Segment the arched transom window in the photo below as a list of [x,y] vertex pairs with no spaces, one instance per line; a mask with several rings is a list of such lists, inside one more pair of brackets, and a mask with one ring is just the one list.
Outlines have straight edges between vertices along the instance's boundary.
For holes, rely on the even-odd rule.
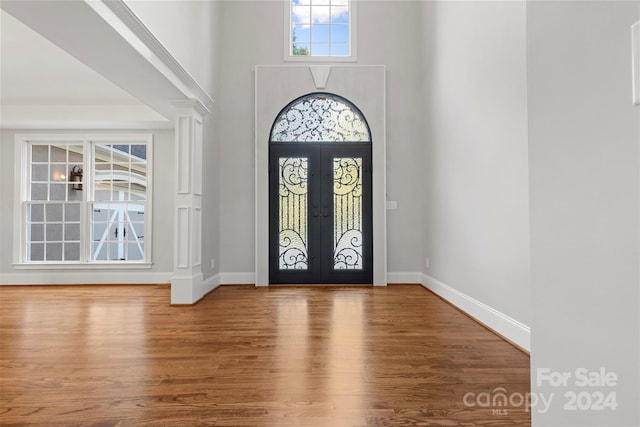
[[341,97],[326,93],[311,93],[295,100],[282,110],[273,124],[270,138],[271,142],[370,142],[371,140],[369,128],[361,112],[352,103]]

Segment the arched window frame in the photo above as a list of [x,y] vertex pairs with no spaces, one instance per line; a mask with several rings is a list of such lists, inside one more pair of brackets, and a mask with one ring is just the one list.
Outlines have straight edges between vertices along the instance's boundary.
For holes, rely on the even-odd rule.
[[[363,142],[371,143],[371,134],[369,126],[362,112],[350,101],[338,95],[326,92],[313,92],[295,99],[281,110],[272,126],[269,139],[270,143],[289,142]],[[312,105],[317,101],[323,101],[328,100],[334,104],[327,109],[320,105]],[[290,135],[282,135],[288,131]]]

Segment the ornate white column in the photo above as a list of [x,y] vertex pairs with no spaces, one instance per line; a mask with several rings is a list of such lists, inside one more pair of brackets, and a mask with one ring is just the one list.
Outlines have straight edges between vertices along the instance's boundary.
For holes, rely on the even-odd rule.
[[203,296],[202,253],[202,181],[203,159],[203,118],[209,111],[199,102],[195,100],[186,100],[172,102],[176,110],[175,127],[175,195],[174,242],[174,270],[171,282],[171,304],[193,304]]

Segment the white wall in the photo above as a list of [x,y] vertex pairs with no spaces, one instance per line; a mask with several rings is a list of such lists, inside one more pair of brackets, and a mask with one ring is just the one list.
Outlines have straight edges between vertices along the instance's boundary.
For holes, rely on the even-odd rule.
[[[555,394],[555,401],[547,413],[532,412],[534,426],[640,426],[639,406],[640,334],[639,255],[639,178],[640,108],[631,105],[631,66],[630,25],[640,18],[640,2],[619,1],[533,2],[528,4],[527,29],[532,258],[532,388],[535,393]],[[618,408],[601,411],[568,411],[563,409],[568,392],[616,392]],[[615,372],[618,378],[616,387],[575,387],[577,368]],[[538,368],[571,373],[567,387],[550,387],[547,381],[537,386]]]
[[[424,146],[422,184],[423,203],[421,220],[424,224],[420,268],[428,277],[495,309],[527,326],[530,322],[528,178],[525,32],[526,6],[524,2],[424,2],[422,11],[423,67],[422,82],[426,113],[423,117],[425,131],[419,140]],[[425,257],[430,259],[430,269],[425,267]]]
[[[217,286],[220,278],[215,276],[220,272],[220,176],[219,171],[221,163],[219,148],[219,141],[220,105],[217,99],[219,91],[219,75],[218,70],[221,65],[219,57],[219,50],[221,37],[220,28],[220,1],[210,3],[208,10],[211,27],[207,46],[204,55],[211,55],[211,67],[208,71],[208,85],[212,88],[210,93],[214,100],[212,112],[206,116],[204,121],[203,172],[202,225],[203,234],[202,243],[202,264],[203,279],[208,280],[215,278]],[[216,264],[211,268],[211,260]]]
[[125,0],[127,5],[143,23],[209,95],[213,95],[214,89],[214,83],[211,76],[216,64],[215,57],[215,51],[212,47],[212,42],[217,40],[217,11],[220,1],[190,0]]
[[[224,37],[220,53],[220,81],[225,82],[220,87],[216,100],[218,105],[220,156],[224,161],[220,168],[221,250],[221,267],[224,272],[253,273],[255,268],[254,251],[255,242],[254,209],[254,69],[256,65],[283,65],[284,1],[266,1],[226,1],[221,3],[221,12],[224,17],[220,26]],[[416,272],[420,270],[420,196],[418,191],[421,160],[415,153],[420,152],[421,120],[420,113],[419,72],[420,60],[409,40],[417,42],[416,33],[419,23],[420,2],[375,1],[358,3],[358,64],[387,65],[387,177],[388,199],[398,201],[398,210],[388,212],[388,226],[389,270],[397,272]]]
[[154,160],[152,258],[153,264],[150,269],[68,270],[62,271],[13,269],[13,209],[15,184],[14,179],[14,154],[16,133],[43,133],[50,134],[61,133],[65,134],[82,133],[81,131],[9,130],[4,129],[0,135],[0,284],[30,283],[132,283],[167,282],[173,270],[173,238],[174,198],[173,191],[166,191],[167,188],[173,188],[174,154],[174,136],[172,130],[134,131],[87,131],[83,133],[130,133],[137,132],[153,134]]

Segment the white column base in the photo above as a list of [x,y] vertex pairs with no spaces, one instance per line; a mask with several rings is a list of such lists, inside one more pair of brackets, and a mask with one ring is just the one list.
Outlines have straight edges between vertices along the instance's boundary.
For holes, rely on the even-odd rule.
[[203,277],[202,273],[199,273],[194,276],[189,276],[175,277],[171,278],[171,304],[193,304],[195,303],[204,296],[203,291],[204,288],[203,283]]

